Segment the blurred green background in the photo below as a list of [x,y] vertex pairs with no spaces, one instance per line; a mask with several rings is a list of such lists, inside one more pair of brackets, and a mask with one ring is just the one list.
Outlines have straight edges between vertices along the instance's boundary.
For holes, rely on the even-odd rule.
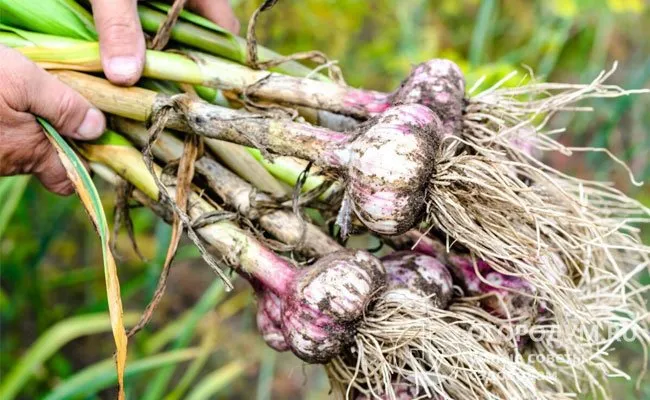
[[[486,76],[485,88],[513,70],[529,66],[543,80],[586,83],[617,60],[620,66],[610,81],[626,88],[650,88],[650,4],[642,0],[464,0],[378,0],[283,0],[271,11],[261,16],[257,32],[260,43],[286,54],[316,49],[339,61],[349,85],[386,91],[394,89],[414,64],[433,57],[448,57],[458,62],[466,73],[469,87],[481,76]],[[37,181],[24,177],[0,178],[0,381],[20,383],[20,398],[113,398],[114,375],[111,360],[113,345],[106,316],[107,308],[99,242],[77,197],[61,198],[45,192]],[[129,398],[156,399],[206,398],[277,399],[318,399],[327,397],[328,384],[320,368],[305,366],[290,354],[275,354],[256,336],[251,298],[243,286],[226,294],[190,243],[184,242],[173,266],[166,294],[149,326],[131,341],[127,391]],[[568,145],[607,147],[630,165],[637,180],[650,181],[650,95],[583,102],[596,108],[593,113],[559,115],[552,123],[569,128],[557,139]],[[131,321],[144,309],[154,290],[171,230],[146,210],[133,211],[137,240],[147,260],[140,262],[122,233],[119,243],[123,302]],[[577,154],[569,158],[555,154],[546,154],[550,163],[580,176],[609,180],[650,207],[650,182],[639,189],[630,183],[626,172],[602,154]],[[633,382],[613,381],[617,398],[650,398],[650,385],[647,378],[641,393],[634,393]],[[616,355],[631,373],[643,366],[638,347],[625,345]],[[232,1],[245,31],[246,23],[259,1]],[[97,180],[110,219],[115,198],[108,186]],[[643,242],[650,243],[650,232],[646,229]]]

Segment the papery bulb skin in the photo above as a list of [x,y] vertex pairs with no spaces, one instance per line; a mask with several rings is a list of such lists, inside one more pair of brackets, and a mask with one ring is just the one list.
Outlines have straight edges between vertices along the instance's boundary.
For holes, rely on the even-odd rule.
[[402,82],[400,86],[393,94],[391,100],[394,105],[405,104],[421,104],[430,108],[439,116],[443,124],[445,136],[452,135],[460,136],[462,129],[462,122],[465,103],[465,83],[464,76],[459,66],[453,62],[445,59],[432,59],[415,66],[407,78]]
[[453,284],[452,277],[445,265],[437,259],[431,256],[410,251],[398,251],[382,257],[382,262],[387,272],[387,292],[385,296],[393,296],[397,301],[401,296],[406,300],[411,299],[416,300],[426,298],[437,308],[445,309],[453,296]]
[[[530,283],[520,277],[508,275],[498,272],[484,260],[476,260],[476,270],[472,259],[469,255],[459,254],[451,254],[447,259],[449,270],[458,281],[469,296],[479,296],[489,294],[495,294],[499,296],[487,296],[482,299],[481,303],[485,309],[493,314],[502,318],[531,317],[537,314],[535,304],[535,289]],[[481,277],[477,273],[477,269]]]
[[265,290],[258,293],[258,299],[256,319],[258,330],[262,336],[263,340],[272,348],[277,351],[282,352],[289,350],[289,347],[285,340],[281,325],[281,301],[279,297],[270,291]]
[[428,255],[440,260],[444,260],[444,256],[447,252],[446,246],[430,232],[426,233],[423,233],[416,229],[412,229],[401,235],[386,237],[383,238],[384,241],[397,251],[411,251],[417,253]]
[[372,126],[353,141],[351,148],[348,175],[347,193],[350,197],[352,208],[359,219],[367,228],[377,233],[387,235],[396,235],[407,231],[420,219],[425,208],[425,195],[426,187],[434,167],[434,156],[441,125],[439,118],[429,109],[420,105],[412,104],[393,107],[380,115]]
[[356,328],[364,312],[374,297],[379,294],[385,283],[385,271],[380,261],[367,252],[359,250],[351,251],[345,250],[324,256],[308,268],[302,269],[283,298],[282,317],[284,338],[295,355],[309,363],[325,363],[342,352],[343,348],[353,340]]

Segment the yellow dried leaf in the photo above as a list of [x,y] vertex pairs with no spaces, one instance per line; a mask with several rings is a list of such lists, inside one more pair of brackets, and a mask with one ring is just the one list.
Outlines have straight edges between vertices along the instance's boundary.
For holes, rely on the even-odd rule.
[[83,163],[73,150],[51,125],[38,117],[39,122],[45,129],[48,138],[55,148],[70,180],[73,182],[75,189],[101,240],[104,263],[104,268],[110,319],[113,334],[116,345],[116,361],[118,384],[119,388],[118,397],[121,400],[125,398],[124,389],[124,373],[127,355],[127,338],[123,318],[123,310],[120,292],[120,287],[116,264],[110,248],[110,235],[107,222],[99,195]]

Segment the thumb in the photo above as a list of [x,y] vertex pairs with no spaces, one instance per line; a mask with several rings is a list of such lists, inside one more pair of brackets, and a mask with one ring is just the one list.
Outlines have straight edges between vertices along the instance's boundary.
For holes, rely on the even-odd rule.
[[99,36],[100,50],[103,69],[108,80],[115,84],[129,86],[135,84],[140,78],[144,66],[145,42],[137,11],[137,0],[92,0],[93,15]]
[[5,52],[0,50],[0,56],[4,56],[4,60],[9,65],[7,73],[9,82],[5,82],[5,89],[9,92],[9,96],[5,99],[14,110],[21,112],[28,112],[48,120],[62,135],[81,140],[89,140],[97,138],[104,132],[106,124],[104,116],[101,111],[92,106],[84,97],[47,72],[18,53],[11,50]]
[[49,121],[61,134],[75,139],[86,140],[98,138],[104,132],[106,124],[103,113],[92,106],[85,98],[52,75],[43,72],[34,76],[28,82],[26,90],[29,94],[26,98],[28,111]]

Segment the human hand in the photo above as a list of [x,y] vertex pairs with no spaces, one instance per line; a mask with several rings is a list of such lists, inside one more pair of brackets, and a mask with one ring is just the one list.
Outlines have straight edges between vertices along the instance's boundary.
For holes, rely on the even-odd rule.
[[[99,34],[100,52],[104,74],[113,84],[129,86],[135,84],[141,76],[144,64],[145,42],[137,11],[137,0],[91,0],[96,27]],[[235,17],[228,0],[188,0],[187,8],[198,13],[232,32],[237,33],[240,27],[239,22]]]
[[0,176],[23,174],[34,174],[49,191],[62,195],[71,195],[74,191],[74,187],[67,177],[66,172],[54,148],[34,116],[39,116],[47,120],[63,135],[74,139],[85,140],[98,138],[106,128],[104,116],[79,94],[42,69],[15,50],[0,46],[0,119]]

